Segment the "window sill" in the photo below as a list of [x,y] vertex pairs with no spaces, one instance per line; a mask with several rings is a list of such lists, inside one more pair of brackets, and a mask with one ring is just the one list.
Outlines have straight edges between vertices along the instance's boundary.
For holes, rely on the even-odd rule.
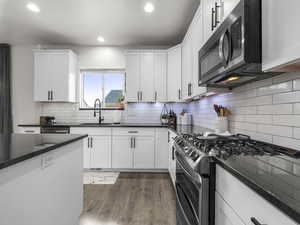
[[[103,109],[103,111],[114,110],[124,110],[124,108],[101,108],[101,112]],[[99,108],[93,109],[95,108],[79,108],[80,111],[90,111],[99,110]]]

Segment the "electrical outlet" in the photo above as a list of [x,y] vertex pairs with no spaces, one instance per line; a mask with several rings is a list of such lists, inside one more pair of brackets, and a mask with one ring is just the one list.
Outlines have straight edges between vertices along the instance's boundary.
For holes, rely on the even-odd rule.
[[41,168],[44,169],[54,164],[54,154],[52,153],[48,153],[50,154],[46,154],[41,157]]

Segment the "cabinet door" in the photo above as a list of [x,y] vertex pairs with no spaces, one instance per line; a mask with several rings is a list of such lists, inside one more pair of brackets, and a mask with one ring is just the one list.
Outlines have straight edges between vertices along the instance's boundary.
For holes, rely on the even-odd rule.
[[[299,15],[300,1],[298,0],[283,1],[281,0],[263,0],[262,3],[262,69],[265,71],[269,71],[273,69],[278,69],[300,59],[300,44],[299,39],[300,31],[299,27],[300,13]],[[296,69],[296,65],[295,68],[289,67],[292,71]],[[288,67],[284,69],[288,72]],[[298,70],[299,72],[299,65]]]
[[141,68],[140,87],[140,93],[141,91],[140,101],[147,102],[153,102],[154,100],[154,53],[152,52],[142,52],[141,55]]
[[133,148],[131,140],[132,137],[128,136],[113,136],[112,139],[112,168],[133,168]]
[[181,64],[181,45],[178,45],[168,50],[168,62],[167,81],[168,101],[175,102],[180,101],[181,97]]
[[151,169],[155,168],[154,157],[154,137],[149,137],[137,136],[139,137],[134,137],[135,141],[134,146],[134,168],[141,169]]
[[111,168],[111,136],[92,136],[91,139],[91,163],[90,167],[93,168]]
[[156,131],[155,156],[156,160],[155,161],[155,168],[166,169],[168,169],[169,159],[169,155],[168,137],[168,133],[167,129],[157,129]]
[[89,139],[90,137],[86,138],[84,140],[83,157],[83,168],[85,169],[89,169],[91,168],[90,164],[91,156],[91,148],[89,146]]
[[52,74],[51,77],[51,83],[52,99],[53,101],[66,102],[69,100],[69,71],[70,67],[69,60],[69,54],[66,52],[54,52],[49,54],[51,57],[51,70]]
[[154,75],[155,89],[154,98],[155,96],[155,101],[163,102],[167,101],[167,53],[165,52],[156,52],[154,56]]
[[193,58],[192,65],[192,95],[194,96],[202,94],[206,92],[207,88],[205,87],[199,87],[198,83],[199,79],[199,59],[198,54],[200,50],[204,44],[203,39],[204,38],[203,31],[203,14],[202,10],[203,6],[203,2],[201,2],[199,7],[196,13],[191,26],[192,26],[192,60]]
[[224,201],[218,193],[219,192],[215,192],[215,225],[245,225],[242,221],[229,205]]
[[37,101],[50,101],[49,97],[49,93],[52,88],[52,82],[51,80],[53,75],[52,70],[52,56],[44,52],[35,52],[34,55],[34,100]]
[[128,52],[126,55],[126,101],[133,102],[137,102],[138,100],[138,93],[140,90],[140,53],[138,52]]
[[190,29],[189,31],[186,35],[184,40],[182,44],[182,98],[185,99],[191,97],[190,89],[192,73],[192,49],[191,36]]
[[204,42],[206,42],[212,34],[213,33],[214,15],[212,11],[215,9],[215,1],[213,0],[202,0],[203,10],[203,26]]

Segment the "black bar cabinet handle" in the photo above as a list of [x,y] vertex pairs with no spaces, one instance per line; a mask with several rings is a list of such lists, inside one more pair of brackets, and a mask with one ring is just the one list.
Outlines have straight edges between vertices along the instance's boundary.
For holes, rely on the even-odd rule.
[[175,160],[175,149],[176,148],[172,147],[172,160]]
[[212,8],[211,13],[211,30],[213,31],[215,27],[214,22],[214,12],[215,14],[214,8]]
[[51,91],[50,94],[51,100],[53,100],[53,91]]
[[255,225],[264,225],[260,223],[256,218],[252,217],[251,218],[251,222]]
[[48,91],[48,100],[50,100],[50,91]]
[[90,146],[90,138],[88,136],[88,149]]

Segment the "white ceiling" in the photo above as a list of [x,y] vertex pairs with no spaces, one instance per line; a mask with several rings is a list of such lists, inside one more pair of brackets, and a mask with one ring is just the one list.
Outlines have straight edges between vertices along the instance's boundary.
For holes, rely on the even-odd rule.
[[[155,7],[155,11],[151,14],[146,14],[143,9],[146,0],[31,0],[40,7],[41,12],[37,14],[26,9],[27,0],[0,0],[0,42],[4,42],[12,44],[61,44],[84,45],[136,46],[151,45],[171,45],[179,43],[182,39],[187,28],[199,4],[199,0],[147,0],[154,3]],[[98,35],[104,36],[105,42],[100,44],[97,40]]]

